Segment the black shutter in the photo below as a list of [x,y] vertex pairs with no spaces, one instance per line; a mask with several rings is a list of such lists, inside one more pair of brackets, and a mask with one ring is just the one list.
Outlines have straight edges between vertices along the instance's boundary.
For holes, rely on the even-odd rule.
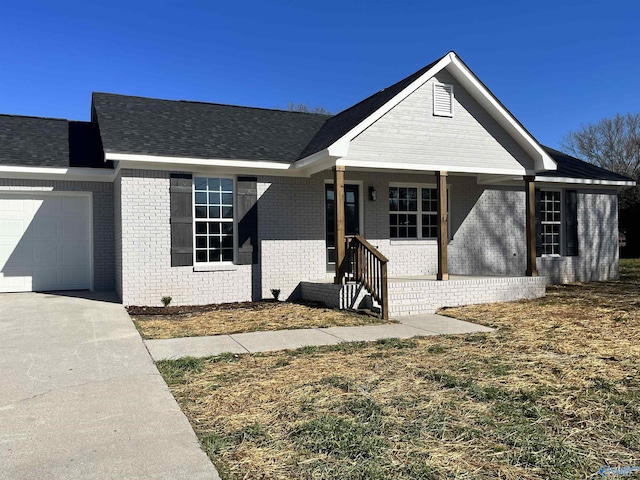
[[237,177],[237,193],[236,197],[237,207],[238,229],[238,250],[237,263],[245,265],[258,263],[258,234],[257,229],[258,223],[257,200],[257,177]]
[[578,228],[577,205],[577,190],[565,190],[565,256],[578,256]]
[[171,174],[170,179],[170,212],[171,234],[171,266],[193,266],[193,224],[192,211],[193,207],[192,196],[192,174]]
[[536,241],[536,257],[542,257],[542,235],[541,212],[541,193],[539,189],[535,189],[535,219]]

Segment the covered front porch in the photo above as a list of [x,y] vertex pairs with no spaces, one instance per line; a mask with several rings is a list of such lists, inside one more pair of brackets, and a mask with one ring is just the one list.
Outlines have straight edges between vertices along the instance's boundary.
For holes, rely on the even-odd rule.
[[[458,202],[449,190],[448,171],[434,171],[435,188],[431,188],[428,201],[434,214],[427,219],[430,223],[426,226],[426,216],[419,217],[415,229],[434,233],[422,235],[434,237],[431,244],[423,244],[423,248],[431,250],[437,258],[437,271],[432,275],[411,275],[412,268],[400,272],[396,266],[389,275],[389,259],[363,236],[348,231],[350,201],[345,195],[345,166],[336,166],[332,169],[333,191],[332,219],[328,210],[327,227],[332,227],[335,262],[334,286],[329,286],[327,281],[305,282],[301,285],[301,294],[304,299],[321,301],[340,308],[377,307],[383,317],[421,313],[430,313],[441,307],[539,297],[544,295],[545,279],[537,278],[534,180],[533,176],[520,177],[524,191],[517,209],[513,208],[512,217],[520,210],[524,233],[513,233],[515,238],[521,235],[520,246],[512,250],[526,253],[521,272],[514,272],[512,268],[505,275],[495,275],[496,271],[481,271],[479,275],[461,275],[449,274],[449,245],[453,238],[449,228],[449,204]],[[411,228],[402,226],[395,218],[406,220],[410,215],[397,215],[393,213],[391,192],[397,190],[389,185],[389,215],[385,215],[389,224],[389,238],[393,240],[394,229]],[[369,186],[369,201],[375,201],[377,192]],[[519,255],[505,249],[499,252],[506,257]],[[420,248],[420,242],[410,241],[414,252]],[[420,262],[420,256],[413,253],[411,261]],[[413,189],[415,194],[425,190],[418,187]],[[385,190],[380,200],[387,203]],[[403,202],[402,197],[395,202]]]

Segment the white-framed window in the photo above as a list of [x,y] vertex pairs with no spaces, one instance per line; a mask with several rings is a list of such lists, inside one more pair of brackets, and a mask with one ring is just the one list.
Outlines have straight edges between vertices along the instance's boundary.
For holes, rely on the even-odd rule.
[[389,185],[389,234],[391,239],[435,239],[437,235],[437,189],[430,185]]
[[454,86],[450,84],[433,83],[433,115],[440,116],[453,117],[454,113]]
[[562,210],[561,191],[547,190],[541,190],[540,193],[541,254],[544,255],[561,255]]
[[194,176],[194,259],[196,264],[230,262],[234,261],[234,237],[235,233],[234,216],[234,182],[233,178]]
[[537,256],[579,256],[578,219],[578,191],[571,189],[536,189],[536,228],[537,232],[536,245]]

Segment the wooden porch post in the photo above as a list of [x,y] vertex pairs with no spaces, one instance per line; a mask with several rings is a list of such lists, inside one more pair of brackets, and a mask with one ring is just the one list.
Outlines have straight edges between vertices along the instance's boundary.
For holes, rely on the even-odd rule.
[[335,242],[336,263],[334,284],[342,284],[344,280],[345,237],[345,211],[344,206],[345,202],[344,185],[345,166],[336,166],[333,168],[334,178],[334,220]]
[[437,230],[438,260],[438,265],[437,280],[449,280],[448,267],[448,256],[447,252],[448,242],[448,217],[447,194],[447,171],[436,172],[438,201],[437,204],[437,215],[438,219]]
[[538,276],[536,261],[536,240],[535,197],[535,189],[534,176],[525,176],[526,216],[526,249],[527,253],[526,276]]

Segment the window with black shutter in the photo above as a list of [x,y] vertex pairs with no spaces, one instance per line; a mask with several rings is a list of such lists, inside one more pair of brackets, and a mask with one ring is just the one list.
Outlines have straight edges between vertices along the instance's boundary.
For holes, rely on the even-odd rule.
[[170,209],[171,243],[171,265],[172,267],[193,265],[193,237],[192,198],[192,176],[189,174],[171,174],[170,179]]
[[236,182],[237,188],[237,207],[238,229],[238,250],[237,263],[243,265],[254,264],[258,264],[258,235],[257,228],[258,216],[257,193],[257,181],[256,177],[238,177]]
[[570,256],[578,256],[578,226],[577,203],[577,190],[566,190],[565,192],[565,255]]

